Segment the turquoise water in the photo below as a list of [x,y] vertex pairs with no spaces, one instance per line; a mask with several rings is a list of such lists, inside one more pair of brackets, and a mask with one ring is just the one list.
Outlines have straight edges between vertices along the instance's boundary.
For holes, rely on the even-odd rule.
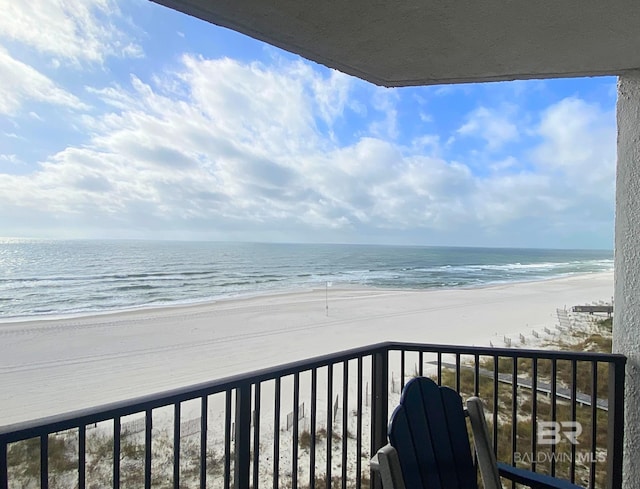
[[605,271],[613,269],[613,253],[609,251],[380,246],[357,245],[226,243],[149,241],[38,240],[0,239],[0,319],[7,320],[26,317],[77,314],[205,301],[228,297],[307,287],[324,287],[328,281],[334,286],[349,285],[396,288],[441,288],[476,287],[490,284],[547,279],[575,274]]

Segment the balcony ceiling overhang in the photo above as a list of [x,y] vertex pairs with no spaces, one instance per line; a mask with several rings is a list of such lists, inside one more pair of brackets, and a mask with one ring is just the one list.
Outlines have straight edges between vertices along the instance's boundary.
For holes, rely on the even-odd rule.
[[329,0],[311,1],[291,0],[153,0],[158,3],[256,38],[332,68],[384,86],[405,86],[521,79],[620,74],[627,70],[640,68],[640,0]]

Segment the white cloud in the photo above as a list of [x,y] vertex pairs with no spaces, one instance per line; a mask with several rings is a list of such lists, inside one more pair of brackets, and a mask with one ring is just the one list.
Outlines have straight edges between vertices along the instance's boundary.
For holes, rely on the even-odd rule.
[[52,64],[62,61],[69,63],[91,62],[102,63],[107,56],[125,57],[142,57],[142,48],[128,37],[113,21],[119,18],[119,8],[113,0],[86,0],[80,1],[54,0],[12,1],[2,1],[0,9],[0,37],[22,43],[53,57]]
[[0,113],[10,115],[15,114],[26,100],[33,100],[68,107],[74,109],[83,109],[88,108],[77,97],[61,88],[48,78],[30,66],[12,58],[4,48],[0,47]]
[[[466,134],[478,134],[487,140],[485,157],[492,163],[492,173],[482,176],[475,175],[467,161],[449,161],[440,156],[439,135],[426,135],[407,148],[394,142],[394,123],[341,147],[317,128],[317,118],[334,124],[348,106],[348,83],[332,73],[323,75],[298,62],[270,68],[261,64],[186,56],[178,74],[153,77],[153,85],[133,76],[126,87],[113,86],[91,92],[112,106],[112,112],[84,119],[94,136],[85,146],[70,147],[47,159],[32,175],[4,175],[0,182],[0,224],[17,217],[36,223],[82,228],[85,233],[119,233],[124,229],[144,230],[149,237],[180,229],[216,238],[228,236],[259,239],[279,233],[291,240],[320,241],[377,232],[386,242],[403,233],[446,240],[455,244],[513,244],[515,239],[537,239],[541,232],[557,233],[576,228],[573,220],[586,218],[611,227],[612,196],[602,186],[612,184],[615,125],[609,114],[580,100],[567,99],[543,111],[537,131],[540,141],[527,163],[510,156],[492,160],[491,134],[503,145],[519,133],[501,123],[486,131],[468,129]],[[376,94],[375,110],[394,109],[394,93]],[[487,108],[473,120],[489,122],[501,111]],[[599,177],[578,176],[578,171]]]
[[510,158],[494,164],[494,174],[481,180],[474,207],[480,220],[491,227],[520,222],[522,226],[536,227],[549,233],[569,234],[594,229],[601,236],[613,236],[613,207],[615,176],[615,118],[613,110],[604,110],[596,104],[590,104],[578,98],[567,98],[541,111],[540,122],[535,131],[541,142],[530,151],[530,170],[521,171],[522,163]]
[[[420,224],[441,219],[442,201],[437,211],[428,208],[447,194],[447,172],[459,173],[459,168],[431,159],[407,159],[396,146],[379,138],[363,138],[353,146],[338,148],[321,136],[314,124],[313,111],[323,112],[318,100],[344,100],[344,87],[330,74],[324,81],[311,70],[300,70],[295,62],[287,70],[275,72],[258,64],[243,64],[228,59],[208,60],[186,57],[181,78],[191,93],[190,101],[171,100],[134,76],[131,89],[113,88],[93,91],[119,110],[98,119],[87,119],[96,135],[88,147],[66,149],[42,165],[40,171],[26,179],[16,176],[3,180],[2,196],[14,204],[55,211],[58,215],[102,217],[112,221],[137,218],[142,213],[153,219],[147,221],[196,220],[225,225],[296,225],[306,229],[345,228],[378,221],[382,227],[409,226],[415,218]],[[430,168],[435,178],[429,178]]]
[[517,159],[513,156],[509,156],[504,159],[492,162],[489,166],[489,169],[494,172],[501,172],[516,169],[521,166]]
[[374,90],[374,94],[371,102],[372,106],[378,113],[370,114],[373,121],[369,126],[370,133],[378,137],[385,139],[396,139],[399,134],[396,104],[398,97],[397,93],[392,89],[377,87]]
[[480,107],[471,112],[467,117],[467,121],[457,130],[458,134],[465,136],[479,137],[484,140],[489,150],[495,150],[501,148],[507,143],[518,139],[519,135],[518,127],[510,118],[513,108],[508,107],[502,107],[498,110],[491,110],[485,107]]
[[20,161],[17,156],[16,154],[0,154],[0,161],[4,161],[9,163],[13,165],[16,165],[20,163]]
[[534,154],[534,158],[538,165],[546,171],[559,174],[571,180],[579,191],[580,187],[601,185],[604,192],[612,191],[614,182],[615,146],[610,142],[615,141],[615,116],[613,110],[604,111],[597,105],[589,103],[574,97],[563,100],[545,110],[538,128],[538,133],[546,142],[538,148]]
[[[335,120],[344,115],[345,107],[349,105],[349,94],[353,78],[335,70],[331,70],[328,79],[317,75],[310,74],[313,81],[311,85],[313,95],[318,108],[319,115],[328,126],[332,126]],[[312,71],[309,65],[304,64],[308,70]]]

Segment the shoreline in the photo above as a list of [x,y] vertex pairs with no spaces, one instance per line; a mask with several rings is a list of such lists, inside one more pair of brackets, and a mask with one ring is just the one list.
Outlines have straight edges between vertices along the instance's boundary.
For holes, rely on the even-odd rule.
[[[133,314],[142,311],[155,311],[170,310],[178,308],[204,307],[222,303],[248,300],[272,296],[276,297],[308,292],[322,291],[326,289],[320,285],[304,284],[296,287],[287,287],[240,293],[233,295],[223,295],[211,298],[158,304],[145,304],[122,308],[98,310],[90,310],[66,313],[45,313],[37,315],[0,317],[0,329],[7,325],[14,325],[35,322],[62,321],[90,318],[99,318],[110,315]],[[477,290],[523,284],[543,283],[582,277],[613,274],[613,270],[608,271],[573,273],[557,276],[524,280],[519,280],[488,282],[476,285],[464,285],[456,287],[426,287],[422,288],[410,287],[391,287],[369,286],[361,284],[340,284],[328,287],[332,291],[349,291],[353,290],[391,292],[423,292],[469,290]]]
[[301,290],[210,302],[77,317],[4,323],[0,325],[0,384],[4,387],[0,403],[0,426],[132,398],[361,346],[387,341],[461,345],[487,345],[494,336],[513,335],[556,324],[556,308],[610,299],[613,294],[613,272],[600,272],[540,281],[512,283],[465,289],[398,289],[330,287],[327,301],[325,288]]

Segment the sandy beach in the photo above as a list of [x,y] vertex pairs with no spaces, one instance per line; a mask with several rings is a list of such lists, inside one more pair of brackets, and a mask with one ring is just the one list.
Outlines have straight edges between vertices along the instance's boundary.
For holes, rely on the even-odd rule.
[[0,323],[0,426],[107,403],[350,348],[389,340],[487,346],[507,336],[517,338],[519,334],[530,334],[533,329],[553,328],[557,322],[556,309],[596,301],[610,301],[613,294],[613,272],[607,272],[543,281],[467,289],[433,290],[389,290],[333,287],[186,306],[140,310],[65,319]]

